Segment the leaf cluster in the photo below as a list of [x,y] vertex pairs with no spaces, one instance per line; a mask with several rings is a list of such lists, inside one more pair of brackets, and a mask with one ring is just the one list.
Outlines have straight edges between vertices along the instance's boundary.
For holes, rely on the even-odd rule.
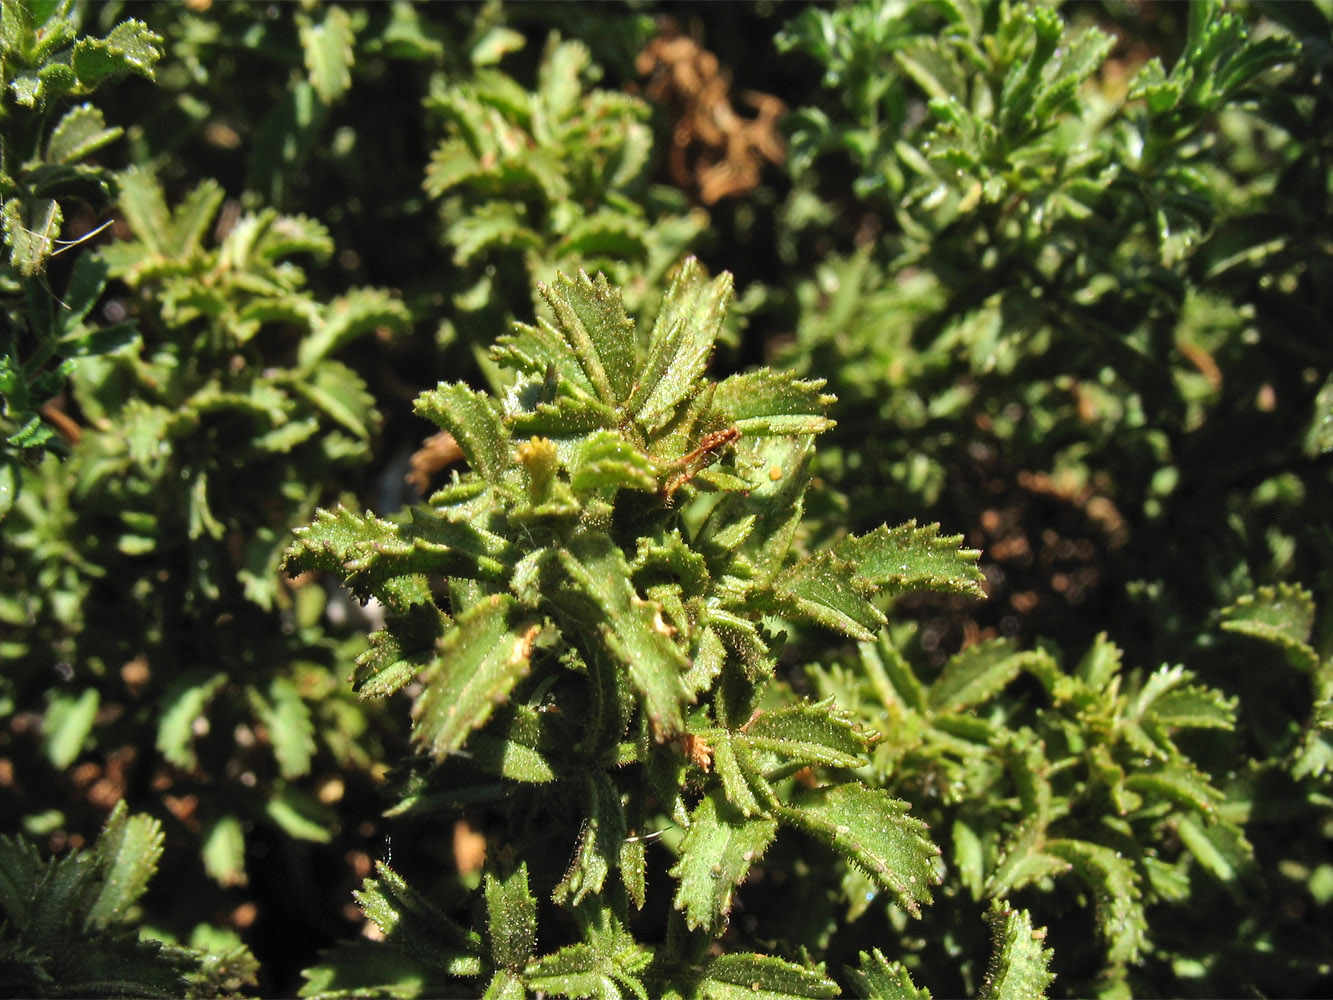
[[[288,553],[287,569],[338,571],[357,595],[385,603],[390,616],[357,665],[362,694],[387,694],[421,678],[413,709],[413,735],[436,761],[400,808],[418,810],[490,802],[505,806],[504,855],[519,863],[518,873],[486,877],[528,880],[527,863],[552,903],[572,911],[579,929],[574,941],[536,958],[529,915],[521,954],[506,951],[515,920],[504,905],[535,911],[529,891],[488,880],[492,952],[466,971],[497,997],[524,988],[568,995],[720,995],[752,980],[771,996],[824,996],[835,987],[817,972],[772,956],[733,954],[706,961],[707,943],[726,929],[735,891],[782,826],[806,835],[846,858],[913,912],[929,898],[936,850],[899,801],[849,780],[791,783],[797,771],[859,767],[868,741],[827,702],[761,709],[780,640],[765,622],[775,616],[807,620],[853,638],[870,639],[886,619],[872,597],[919,587],[974,594],[979,575],[954,540],[913,524],[843,538],[831,547],[802,553],[798,532],[814,437],[829,426],[819,384],[761,370],[710,382],[704,373],[731,292],[729,275],[710,280],[688,259],[675,275],[644,342],[605,277],[562,277],[542,289],[551,316],[500,341],[491,358],[518,376],[502,399],[444,382],[418,399],[417,410],[453,436],[469,466],[422,506],[393,521],[346,511],[322,512]],[[646,905],[645,832],[661,822],[683,829],[672,868],[676,933],[655,953],[627,937],[627,908]],[[551,826],[577,833],[558,881],[545,842]],[[311,981],[314,993],[333,992],[341,966],[361,962],[350,952]],[[440,953],[431,963],[440,970],[462,960]]]
[[107,82],[131,73],[151,78],[161,54],[160,39],[139,21],[124,20],[103,39],[79,35],[79,18],[68,0],[55,3],[11,3],[0,14],[0,216],[4,250],[0,265],[0,301],[3,305],[3,329],[0,333],[0,431],[5,437],[0,459],[0,521],[8,513],[19,485],[14,463],[28,451],[52,446],[53,429],[41,420],[40,408],[59,392],[79,358],[104,352],[115,338],[95,335],[81,324],[102,288],[86,267],[58,294],[47,271],[49,259],[78,245],[86,236],[71,240],[61,239],[68,212],[102,212],[113,193],[110,173],[88,159],[121,136],[121,128],[108,126],[100,109],[86,101],[70,108],[70,102],[90,95]]
[[[46,840],[54,861],[8,835],[0,845],[0,969],[22,992],[293,993],[322,996],[1000,997],[1328,993],[1333,867],[1327,860],[1333,690],[1328,589],[1333,364],[1327,345],[1330,17],[1320,4],[1136,6],[950,2],[678,7],[217,1],[176,5],[5,4],[2,19],[6,455],[0,467],[0,823]],[[788,160],[704,208],[664,183],[693,140],[672,119],[744,135],[748,87],[787,115]],[[655,50],[690,37],[679,108],[631,77],[655,30]],[[65,254],[109,209],[101,250]],[[263,978],[233,933],[198,924],[225,916],[256,950]],[[140,894],[162,846],[166,891]],[[106,922],[88,916],[108,892],[124,902]],[[109,170],[120,121],[130,170]],[[115,807],[107,834],[89,852],[77,849]]]
[[243,945],[233,940],[224,951],[222,938],[215,940],[212,954],[147,938],[131,925],[131,916],[155,871],[163,850],[163,834],[159,822],[144,814],[131,815],[122,802],[113,812],[92,848],[45,861],[28,840],[0,835],[0,992],[7,996],[210,997],[238,996],[254,982],[255,962]]
[[[89,748],[143,740],[187,790],[225,773],[252,783],[236,802],[207,806],[191,819],[206,872],[224,885],[246,881],[244,826],[260,820],[300,839],[326,843],[337,823],[306,785],[321,754],[357,771],[369,768],[377,743],[365,714],[338,685],[332,640],[319,625],[326,601],[317,585],[302,595],[282,587],[276,570],[291,527],[310,515],[339,472],[366,458],[378,416],[362,378],[332,356],[360,336],[403,329],[409,320],[405,307],[384,290],[356,289],[327,301],[315,297],[296,258],[324,258],[333,250],[326,230],[313,220],[265,211],[232,214],[218,241],[213,240],[225,197],[217,183],[201,183],[172,208],[151,172],[136,167],[116,177],[127,237],[75,266],[73,324],[83,317],[110,277],[129,291],[117,304],[130,319],[96,334],[121,336],[122,346],[87,361],[71,382],[81,421],[68,459],[50,457],[35,470],[8,521],[3,573],[34,586],[5,594],[0,613],[8,626],[26,626],[6,647],[6,703],[38,706],[47,765],[67,769]],[[83,683],[71,692],[51,684],[52,666],[71,662]]]
[[702,211],[687,211],[677,191],[646,183],[654,143],[648,103],[628,94],[588,86],[600,73],[586,44],[550,36],[540,58],[535,86],[531,91],[495,66],[507,52],[522,50],[525,41],[519,32],[498,26],[478,40],[470,55],[472,70],[467,76],[444,75],[436,80],[426,102],[427,114],[445,128],[425,169],[424,192],[437,204],[442,226],[440,238],[466,277],[453,298],[459,315],[442,334],[460,335],[482,347],[504,332],[511,318],[529,318],[512,304],[528,297],[536,282],[553,280],[558,272],[576,267],[603,273],[621,289],[635,313],[662,293],[665,274],[696,240],[707,221]]
[[[793,292],[799,319],[789,362],[797,371],[820,370],[842,402],[825,472],[847,492],[851,509],[873,520],[898,511],[953,510],[969,521],[983,516],[967,466],[981,456],[984,473],[1012,483],[994,503],[1018,502],[1020,476],[1047,475],[1066,502],[1097,497],[1090,531],[1103,556],[1108,592],[1141,579],[1131,598],[1165,641],[1144,656],[1176,658],[1219,602],[1310,563],[1282,521],[1319,516],[1303,500],[1328,488],[1326,386],[1333,360],[1315,335],[1316,286],[1330,263],[1323,245],[1328,167],[1319,84],[1328,18],[1305,6],[1268,28],[1251,27],[1240,12],[1201,2],[1190,5],[1182,51],[1168,73],[1159,57],[1137,65],[1112,49],[1112,35],[1049,6],[961,3],[806,10],[789,24],[780,43],[824,68],[825,96],[792,116],[794,190],[786,203],[788,254],[802,252],[808,227],[828,225],[849,173],[860,227]],[[873,433],[883,421],[903,431],[891,437]],[[1212,543],[1217,524],[1226,524],[1226,544]]]

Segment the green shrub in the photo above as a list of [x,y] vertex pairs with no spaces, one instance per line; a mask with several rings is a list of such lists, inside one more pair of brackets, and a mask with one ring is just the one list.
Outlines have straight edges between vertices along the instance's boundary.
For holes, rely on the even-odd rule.
[[[1333,820],[1332,357],[1328,343],[1331,17],[1323,3],[1149,6],[964,2],[594,7],[337,2],[90,5],[14,0],[0,17],[0,173],[5,221],[0,394],[0,994],[793,997],[1326,995],[1333,986]],[[743,108],[785,106],[788,159],[702,208],[665,180],[693,154],[686,120],[744,134]],[[636,56],[651,44],[656,76],[635,80]]]
[[[1093,609],[1129,599],[1147,658],[1179,656],[1214,608],[1258,585],[1317,572],[1328,542],[1287,527],[1319,523],[1318,498],[1333,484],[1327,459],[1330,353],[1321,333],[1322,287],[1328,275],[1327,133],[1328,16],[1308,4],[1272,9],[1280,23],[1249,29],[1240,12],[1192,3],[1182,50],[1169,73],[1152,57],[1123,82],[1128,57],[1106,58],[1115,39],[1097,26],[1070,26],[1052,6],[958,3],[938,5],[870,5],[802,12],[779,39],[782,47],[814,58],[825,71],[825,97],[794,114],[790,241],[812,225],[837,225],[818,204],[849,171],[860,231],[795,291],[801,308],[788,364],[826,377],[841,401],[832,460],[820,468],[847,492],[853,517],[869,519],[929,511],[966,523],[1032,500],[1019,475],[1043,477],[1078,515],[1103,564],[1091,596],[1080,586],[1052,593],[1046,580],[1015,579],[1005,589],[1043,588],[1050,613],[1036,623],[1084,643],[1102,627],[1069,599]],[[1042,548],[1033,525],[1024,554],[1050,562],[1061,557]],[[1021,578],[1033,575],[1011,560],[1002,570]]]
[[[797,545],[815,435],[828,428],[820,384],[762,370],[712,382],[703,375],[731,293],[729,275],[709,282],[689,259],[673,280],[645,341],[604,277],[561,277],[541,290],[552,317],[500,341],[491,357],[516,377],[501,399],[446,382],[418,398],[417,411],[454,436],[470,468],[398,522],[344,511],[323,512],[290,550],[288,569],[338,571],[359,597],[384,602],[390,615],[357,665],[361,693],[388,694],[423,676],[413,707],[414,736],[433,759],[406,791],[410,812],[487,805],[496,812],[485,877],[485,924],[456,926],[428,909],[387,867],[360,895],[387,944],[351,946],[315,971],[308,993],[368,989],[416,995],[629,992],[642,996],[723,994],[754,981],[771,996],[833,996],[822,966],[736,950],[710,960],[709,946],[727,930],[734,892],[781,828],[799,831],[841,856],[912,913],[930,898],[936,850],[902,804],[844,775],[862,764],[868,739],[828,702],[763,705],[781,638],[764,626],[765,615],[802,619],[868,641],[885,618],[870,597],[922,588],[975,594],[978,578],[970,558],[931,528],[883,528],[808,554]],[[642,910],[663,872],[648,868],[646,840],[673,825],[683,830],[669,874],[677,881],[664,936],[643,941],[631,931],[629,909]]]
[[68,106],[118,76],[134,72],[150,78],[161,55],[160,40],[139,21],[123,21],[104,38],[79,37],[78,20],[67,1],[37,5],[8,3],[0,16],[0,213],[3,217],[4,254],[0,264],[0,294],[4,327],[0,342],[0,432],[5,438],[0,457],[0,522],[8,513],[18,489],[17,461],[29,453],[53,446],[54,429],[42,421],[41,409],[60,389],[79,358],[105,352],[124,340],[123,326],[93,332],[83,322],[102,290],[101,273],[83,263],[53,289],[47,262],[87,239],[60,240],[66,216],[78,208],[92,213],[104,209],[113,189],[107,172],[87,159],[122,135],[120,127],[108,127],[100,110],[89,102]]
[[148,816],[128,814],[123,802],[116,807],[93,848],[85,852],[74,851],[57,860],[44,861],[28,841],[0,836],[0,908],[4,921],[0,944],[0,988],[6,996],[54,997],[75,996],[170,996],[213,997],[242,995],[243,987],[254,984],[256,965],[241,941],[203,925],[196,930],[194,948],[167,944],[135,933],[131,918],[163,852],[164,838],[160,825]]
[[[328,233],[315,221],[266,211],[236,216],[216,247],[208,238],[225,196],[216,183],[202,182],[171,210],[152,175],[138,167],[119,175],[120,208],[132,238],[110,245],[89,266],[124,282],[134,295],[122,302],[140,334],[132,344],[83,363],[73,376],[73,395],[85,424],[68,458],[48,457],[33,473],[8,522],[4,576],[18,584],[3,597],[2,619],[27,630],[6,646],[5,700],[43,712],[45,757],[55,769],[69,768],[90,742],[107,752],[124,742],[177,769],[178,795],[227,775],[249,784],[205,805],[195,819],[208,872],[225,885],[245,881],[243,826],[258,818],[294,836],[324,842],[334,821],[306,787],[317,756],[363,772],[372,766],[377,744],[359,707],[338,688],[338,644],[317,625],[324,603],[318,587],[296,594],[281,587],[276,568],[291,529],[309,516],[342,469],[365,458],[378,415],[360,377],[329,356],[367,332],[399,329],[408,321],[405,307],[382,291],[361,288],[327,302],[314,299],[293,256],[330,254]],[[255,760],[255,745],[271,747],[269,760]]]

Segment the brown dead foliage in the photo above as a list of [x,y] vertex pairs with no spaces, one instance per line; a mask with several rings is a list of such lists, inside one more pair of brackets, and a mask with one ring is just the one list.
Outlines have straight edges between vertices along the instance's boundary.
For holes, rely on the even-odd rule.
[[420,448],[410,457],[410,472],[405,476],[405,480],[423,495],[429,492],[432,484],[440,472],[463,457],[463,453],[452,434],[442,431],[426,439]]
[[695,192],[705,205],[752,190],[758,185],[764,164],[783,162],[786,148],[776,128],[786,108],[783,102],[771,95],[746,90],[739,97],[756,112],[753,117],[742,116],[731,103],[729,78],[722,70],[716,56],[682,33],[675,21],[663,19],[659,34],[638,57],[635,68],[648,79],[645,88],[648,97],[665,108],[673,127],[668,169],[676,186]]

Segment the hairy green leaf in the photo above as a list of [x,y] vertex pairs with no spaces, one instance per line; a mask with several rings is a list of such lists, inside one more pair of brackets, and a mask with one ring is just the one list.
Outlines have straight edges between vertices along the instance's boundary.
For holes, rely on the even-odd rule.
[[593,772],[585,777],[580,790],[584,817],[572,859],[563,878],[553,890],[552,897],[558,903],[568,902],[576,906],[590,895],[602,891],[606,877],[619,859],[619,847],[628,833],[626,820],[619,794],[605,772]]
[[982,985],[978,995],[983,1000],[1024,1000],[1043,996],[1055,977],[1048,969],[1053,953],[1042,945],[1046,935],[1045,929],[1034,928],[1028,911],[1011,909],[999,900],[994,900],[986,916],[992,934],[992,953]]
[[764,852],[777,833],[777,821],[763,816],[746,817],[715,792],[702,798],[690,817],[690,824],[680,848],[680,856],[670,872],[679,882],[672,905],[684,913],[686,924],[692,928],[705,928],[717,934],[726,925],[731,909],[734,888],[746,879],[752,865]]
[[1292,665],[1298,669],[1313,671],[1319,667],[1319,655],[1307,644],[1315,614],[1314,601],[1309,592],[1297,585],[1283,583],[1272,587],[1261,587],[1254,593],[1243,597],[1222,611],[1222,628],[1269,642],[1279,647]]
[[863,952],[859,953],[860,965],[847,970],[847,976],[858,996],[871,1000],[932,1000],[929,990],[916,988],[907,970],[901,963],[888,961],[877,947],[870,953]]
[[849,720],[838,716],[831,703],[812,704],[800,703],[760,714],[744,729],[744,740],[752,748],[773,753],[793,761],[845,768],[856,768],[863,765],[867,739]]
[[928,700],[931,709],[938,712],[957,712],[987,700],[998,693],[1017,676],[1031,654],[1020,654],[1011,642],[1004,639],[994,639],[973,645],[950,658],[940,675],[929,689]]
[[100,110],[90,104],[85,103],[68,110],[52,131],[46,146],[46,160],[51,163],[72,164],[82,159],[118,138],[122,133],[121,128],[108,128]]
[[414,704],[414,736],[439,758],[462,747],[471,731],[480,727],[488,720],[496,705],[503,701],[520,678],[527,674],[536,624],[516,611],[514,599],[500,594],[490,596],[456,618],[439,643],[437,659],[423,672],[424,689]]
[[1134,962],[1142,951],[1146,935],[1147,921],[1141,900],[1142,894],[1132,863],[1105,846],[1075,839],[1051,839],[1045,846],[1046,851],[1069,862],[1077,876],[1094,895],[1098,927],[1108,946],[1108,958],[1115,963]]
[[533,956],[536,939],[536,901],[528,889],[527,865],[521,863],[504,877],[492,871],[486,874],[484,884],[487,914],[487,928],[491,959],[496,966],[516,972],[522,970]]
[[975,564],[980,553],[960,548],[961,536],[940,536],[938,523],[919,527],[914,520],[893,528],[882,526],[863,536],[847,536],[835,546],[834,551],[839,557],[852,564],[859,575],[892,593],[899,593],[908,590],[931,590],[980,597],[985,595],[980,586],[983,576]]
[[623,666],[644,703],[645,710],[655,729],[664,735],[678,731],[683,723],[682,707],[688,696],[682,678],[689,665],[661,618],[660,609],[640,599],[632,586],[630,568],[621,549],[601,533],[586,532],[574,539],[569,550],[559,552],[560,561],[576,591],[591,601],[604,618],[596,633],[610,654]]
[[123,800],[114,808],[103,829],[97,843],[97,850],[106,861],[105,881],[88,911],[83,925],[89,930],[104,929],[123,920],[131,907],[146,890],[149,881],[155,872],[163,851],[164,837],[159,821],[147,815],[130,815]]
[[730,274],[724,274],[710,281],[695,258],[689,258],[680,265],[668,289],[650,335],[648,352],[627,405],[645,431],[652,434],[663,428],[676,414],[678,408],[696,390],[717,339],[733,289]]
[[818,971],[800,966],[776,957],[757,954],[733,953],[717,957],[707,966],[701,986],[702,995],[710,1000],[788,1000],[795,998],[833,998],[840,992],[836,984]]
[[603,403],[618,408],[628,399],[638,367],[632,323],[625,313],[619,291],[612,288],[601,273],[594,279],[581,271],[577,279],[560,274],[553,284],[540,286],[539,291],[555,316],[556,328],[572,352]]
[[489,483],[498,483],[502,472],[509,464],[508,439],[498,407],[488,395],[475,392],[462,383],[440,383],[438,387],[419,396],[414,406],[415,412],[448,431],[454,438],[472,468]]
[[912,915],[920,915],[920,904],[931,901],[930,887],[939,882],[938,859],[940,851],[929,839],[923,821],[907,815],[908,805],[883,791],[856,784],[841,784],[799,793],[776,814],[781,821],[804,831],[823,842],[894,894],[897,902]]

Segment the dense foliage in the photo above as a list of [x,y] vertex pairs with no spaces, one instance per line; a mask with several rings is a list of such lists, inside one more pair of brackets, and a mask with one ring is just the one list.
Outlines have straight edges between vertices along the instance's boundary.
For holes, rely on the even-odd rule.
[[1055,4],[906,0],[828,5],[531,5],[187,0],[181,4],[6,0],[0,11],[0,995],[794,997],[1327,995],[1333,970],[1333,349],[1326,332],[1333,278],[1333,10],[1325,3]]

